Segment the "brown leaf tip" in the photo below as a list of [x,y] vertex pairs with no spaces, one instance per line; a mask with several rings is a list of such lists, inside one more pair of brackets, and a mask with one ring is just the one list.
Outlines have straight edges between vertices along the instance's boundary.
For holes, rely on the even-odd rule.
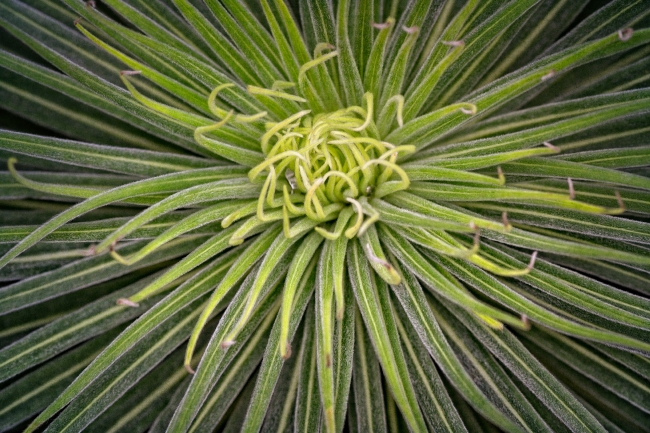
[[632,28],[628,28],[624,29],[618,30],[618,37],[620,40],[624,42],[630,40],[633,35],[634,32]]
[[530,261],[527,267],[528,272],[529,271],[533,269],[535,264],[538,253],[537,251],[534,251],[531,256]]
[[139,307],[139,304],[130,300],[126,298],[121,298],[116,301],[117,306],[118,305],[132,307]]
[[543,145],[548,148],[552,150],[557,153],[560,153],[561,149],[549,142],[543,142]]
[[550,70],[548,73],[541,77],[541,81],[546,81],[550,79],[555,76],[556,72],[554,70]]
[[285,354],[281,357],[286,360],[290,358],[292,353],[292,349],[290,344],[288,342],[285,347]]
[[235,344],[235,341],[233,340],[226,340],[221,343],[220,346],[222,349],[226,349]]
[[521,321],[523,325],[525,330],[530,330],[531,326],[531,324],[527,315],[526,314],[522,314],[521,317]]
[[465,45],[464,41],[460,40],[454,40],[452,41],[442,41],[442,44],[445,45],[453,47],[461,47]]

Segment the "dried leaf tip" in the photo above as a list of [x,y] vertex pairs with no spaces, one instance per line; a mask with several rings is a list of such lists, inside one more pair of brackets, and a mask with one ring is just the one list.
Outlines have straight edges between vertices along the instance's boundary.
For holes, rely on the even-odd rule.
[[462,47],[465,45],[464,41],[460,40],[454,40],[452,41],[442,41],[442,44],[445,45],[453,47]]
[[512,227],[511,223],[509,222],[508,217],[507,211],[503,211],[502,214],[502,223],[506,229],[506,230],[510,230]]
[[633,35],[634,32],[632,28],[624,28],[626,29],[622,29],[618,30],[618,38],[622,41],[624,42],[630,40]]
[[531,271],[534,267],[538,253],[538,251],[534,251],[531,256],[530,261],[526,269],[529,271]]
[[503,185],[506,181],[505,176],[501,167],[502,166],[497,166],[497,173],[499,182]]
[[220,346],[222,349],[226,349],[235,344],[235,341],[233,340],[224,340],[220,345]]
[[412,26],[410,27],[404,26],[403,25],[402,30],[409,34],[415,34],[419,32],[419,27],[417,26]]
[[292,348],[290,343],[287,343],[285,344],[284,353],[281,353],[282,358],[285,360],[289,359],[291,357],[292,353]]
[[621,213],[626,211],[626,207],[620,194],[618,190],[615,191],[615,196],[618,204],[621,211]]
[[117,306],[118,305],[132,307],[139,307],[139,304],[130,300],[126,298],[121,298],[116,301]]
[[467,108],[463,107],[460,108],[460,111],[465,114],[468,115],[473,115],[477,113],[477,109],[476,105],[468,103],[467,106]]
[[372,23],[371,25],[373,28],[381,30],[389,27],[392,26],[392,22],[387,21],[383,23]]
[[556,73],[554,70],[550,70],[549,72],[541,77],[541,81],[546,81],[550,79],[556,75]]
[[544,146],[552,150],[557,153],[560,153],[561,151],[562,150],[558,147],[549,142],[544,141],[543,144]]

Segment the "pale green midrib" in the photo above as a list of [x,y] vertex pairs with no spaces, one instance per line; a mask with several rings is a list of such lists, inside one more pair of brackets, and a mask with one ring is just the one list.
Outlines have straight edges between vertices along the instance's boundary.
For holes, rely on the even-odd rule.
[[13,408],[29,400],[32,396],[36,395],[54,385],[58,382],[76,373],[90,363],[99,352],[96,352],[77,363],[70,366],[63,372],[55,376],[27,393],[22,395],[19,399],[15,400],[10,404],[0,409],[0,416],[5,413],[9,412]]
[[649,127],[643,128],[632,129],[625,131],[617,133],[612,134],[600,135],[596,137],[585,138],[584,140],[574,141],[567,144],[562,144],[558,146],[562,151],[567,150],[571,150],[576,149],[580,147],[585,146],[592,144],[597,144],[602,142],[619,138],[627,137],[631,135],[639,134],[650,131],[650,125]]
[[[100,157],[104,159],[113,160],[119,162],[127,162],[133,164],[135,163],[143,165],[149,165],[162,168],[171,169],[175,171],[181,171],[194,169],[196,167],[177,165],[147,160],[144,164],[142,160],[138,161],[124,157],[112,156],[104,154],[100,154]],[[25,141],[31,146],[39,147],[47,149],[52,147],[57,148],[54,146],[49,146],[44,144],[34,143],[34,142],[7,137],[1,137],[5,141],[11,141],[23,144]],[[67,148],[66,152],[85,156],[98,157],[98,153],[88,152]]]
[[582,346],[571,341],[562,335],[557,333],[553,333],[555,337],[576,351],[580,353],[592,361],[600,365],[614,374],[633,384],[647,394],[650,394],[650,387],[644,384],[614,365],[607,362]]
[[[129,367],[125,369],[118,375],[113,377],[112,383],[118,382],[129,373],[138,365],[137,361],[143,360],[160,347],[180,329],[198,316],[202,309],[196,309],[167,332],[164,337],[159,340],[153,345],[143,354],[136,360],[131,363]],[[84,410],[79,411],[76,416],[71,418],[66,425],[62,426],[60,431],[64,431],[79,418],[96,402],[107,393],[111,390],[110,384],[107,384],[102,391],[95,398],[84,405]]]
[[275,313],[279,307],[279,304],[272,309],[259,327],[259,331],[250,339],[248,340],[244,350],[239,356],[240,357],[237,362],[229,366],[230,372],[225,376],[221,385],[213,394],[209,400],[203,405],[203,409],[195,419],[188,433],[194,432],[203,419],[207,414],[207,410],[214,405],[228,386],[238,373],[240,368],[248,359],[248,358],[255,348],[257,343],[261,340],[263,334],[269,324],[270,320],[275,318]]
[[0,368],[4,368],[9,364],[17,361],[40,348],[46,345],[61,339],[66,336],[78,330],[83,329],[87,326],[91,325],[96,322],[115,313],[124,307],[116,306],[108,309],[85,320],[77,323],[77,324],[68,328],[64,331],[56,334],[36,344],[32,345],[26,350],[21,351],[19,354],[0,363]]
[[405,346],[417,370],[418,375],[423,378],[420,382],[424,387],[425,385],[428,395],[434,396],[432,399],[436,409],[436,411],[449,431],[454,431],[450,424],[449,418],[440,405],[440,403],[437,398],[435,398],[435,393],[426,379],[426,375],[410,341],[403,325],[400,320],[396,320],[399,331],[402,336],[402,342]]
[[[52,233],[63,235],[75,235],[88,233],[105,232],[113,232],[117,227],[107,228],[92,228],[81,230],[80,229],[74,230],[75,229],[66,230],[66,227],[62,227],[62,230],[58,230]],[[140,229],[150,229],[162,227],[167,227],[175,225],[178,222],[174,221],[175,222],[163,223],[156,223],[146,224],[140,227]],[[25,229],[21,231],[6,231],[2,230],[0,234],[4,236],[9,235],[22,235],[26,233],[30,233],[29,229]]]
[[113,425],[106,433],[113,433],[117,432],[130,421],[138,417],[146,408],[149,404],[158,399],[169,390],[180,382],[187,374],[186,368],[181,368],[165,381],[163,385],[157,388],[153,392],[149,392],[146,397],[142,400],[124,415],[119,418],[118,422]]
[[[316,360],[316,356],[312,356],[309,368],[310,369],[309,374],[307,389],[307,396],[306,400],[309,408],[313,403],[313,397],[314,381],[316,374],[316,365],[315,367]],[[303,431],[307,432],[308,430],[307,428],[309,424],[309,411],[308,409],[306,414],[304,422]],[[314,355],[315,350],[311,353]],[[317,400],[317,405],[319,402]]]
[[53,321],[60,317],[64,316],[66,313],[57,314],[22,324],[17,326],[4,328],[0,333],[0,338],[2,338],[27,330],[36,328]]
[[616,92],[625,90],[637,84],[647,80],[650,79],[650,73],[645,75],[644,75],[633,80],[625,83],[621,85],[607,91],[608,93],[611,92]]
[[[363,368],[361,372],[363,376],[363,388],[365,396],[365,405],[367,420],[367,426],[369,433],[374,433],[374,426],[372,422],[371,415],[372,414],[371,395],[369,388],[369,378],[367,369]],[[358,345],[358,351],[361,363],[363,366],[367,366],[365,342],[363,338],[358,338],[357,337]],[[362,330],[359,328],[360,324],[360,320],[356,320],[357,336],[361,337]]]
[[19,292],[13,294],[8,296],[4,296],[1,300],[3,302],[17,298],[23,297],[37,291],[44,290],[51,286],[67,282],[67,281],[90,274],[91,273],[98,272],[112,266],[114,266],[119,263],[115,261],[109,261],[109,262],[95,266],[50,282],[42,284],[31,289]]
[[127,132],[120,128],[114,128],[105,122],[101,121],[88,115],[70,110],[61,105],[49,102],[48,100],[41,98],[32,92],[27,92],[0,80],[0,85],[11,92],[20,96],[26,100],[29,100],[63,116],[67,117],[106,133],[113,137],[120,138],[126,141],[134,143],[142,142],[141,137]]
[[[585,226],[590,226],[596,228],[607,228],[607,226],[589,221],[566,217],[556,214],[552,215],[553,220],[556,220],[570,222],[578,221]],[[515,208],[513,209],[509,209],[510,212],[520,214],[542,217],[549,217],[549,215],[544,213],[526,209]],[[615,228],[619,231],[631,234],[648,236],[649,234],[645,232],[618,226]],[[475,206],[471,203],[466,206],[470,207],[502,211],[504,208],[496,206],[479,204]]]
[[524,40],[518,44],[515,49],[510,51],[505,59],[500,59],[497,66],[478,86],[479,88],[501,76],[506,69],[533,43],[535,42],[538,36],[546,26],[550,23],[560,10],[566,4],[567,0],[559,0],[550,11],[546,13],[543,20],[538,23],[536,27],[532,30]]
[[[516,184],[517,186],[529,188],[544,191],[554,192],[561,193],[566,193],[566,189],[563,189],[555,187],[525,182]],[[579,191],[578,193],[579,195],[601,199],[613,199],[613,195],[606,195],[604,194],[585,191]],[[625,197],[624,199],[627,204],[631,202],[641,204],[650,204],[650,202],[645,201],[641,199],[637,199],[632,197]],[[614,190],[615,186],[612,186],[612,190]]]
[[26,255],[13,259],[11,263],[28,263],[45,261],[52,260],[82,257],[86,255],[88,249],[78,249],[74,250],[69,250],[50,253],[37,254],[33,255]]
[[451,338],[466,355],[470,361],[492,390],[497,395],[499,399],[509,411],[526,430],[532,433],[534,432],[528,424],[522,417],[518,411],[514,408],[509,400],[495,383],[487,372],[482,366],[480,362],[474,357],[472,353],[447,321],[434,311],[436,318],[436,320],[446,331],[447,336]]
[[[9,9],[9,12],[20,19],[25,21],[35,27],[39,28],[47,35],[58,42],[70,48],[74,51],[80,54],[80,56],[90,59],[109,71],[114,71],[117,75],[120,71],[120,70],[108,62],[98,57],[93,56],[82,50],[67,39],[59,37],[57,34],[52,32],[46,27],[42,27],[32,20],[16,11]],[[161,99],[167,100],[171,97],[146,83],[142,85],[147,88],[148,91],[154,94]],[[48,47],[48,49],[57,55],[62,56],[59,52],[55,51]],[[0,8],[8,9],[8,7],[0,3]]]
[[[283,432],[287,430],[287,428],[291,414],[291,410],[295,401],[300,377],[300,368],[295,367],[292,373],[291,379],[284,406],[283,407],[277,431],[279,432]],[[297,359],[301,359],[303,355],[303,348],[301,344],[300,351],[298,354]]]

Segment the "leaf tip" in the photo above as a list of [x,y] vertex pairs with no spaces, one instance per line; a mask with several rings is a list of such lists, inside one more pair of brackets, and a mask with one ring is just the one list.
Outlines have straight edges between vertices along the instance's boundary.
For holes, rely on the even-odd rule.
[[554,77],[556,74],[555,70],[550,70],[550,71],[541,77],[541,81],[546,81]]
[[236,343],[234,340],[228,339],[230,340],[224,340],[220,345],[220,346],[222,349],[226,349],[235,344]]
[[135,308],[139,307],[139,304],[130,300],[126,298],[121,298],[116,301],[116,304],[122,306],[126,306]]
[[617,34],[619,39],[620,40],[624,42],[630,40],[633,35],[634,32],[632,28],[624,28],[626,29],[622,29],[618,30]]
[[538,253],[538,251],[534,251],[531,256],[530,261],[526,269],[529,272],[533,269],[535,264]]
[[292,353],[292,349],[291,344],[287,342],[283,347],[282,345],[283,349],[281,351],[281,357],[285,360],[289,359],[291,357]]
[[560,153],[561,151],[562,150],[558,147],[549,142],[545,141],[543,144],[544,146],[550,149],[556,153]]

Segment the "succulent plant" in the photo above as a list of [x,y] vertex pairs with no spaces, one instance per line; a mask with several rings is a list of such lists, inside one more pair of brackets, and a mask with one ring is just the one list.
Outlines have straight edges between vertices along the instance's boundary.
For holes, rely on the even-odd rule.
[[205,432],[216,431],[435,432],[643,432],[650,426],[650,43],[650,5],[647,0],[391,0],[158,0],[1,0],[0,13],[0,159],[7,170],[0,177],[0,431]]

